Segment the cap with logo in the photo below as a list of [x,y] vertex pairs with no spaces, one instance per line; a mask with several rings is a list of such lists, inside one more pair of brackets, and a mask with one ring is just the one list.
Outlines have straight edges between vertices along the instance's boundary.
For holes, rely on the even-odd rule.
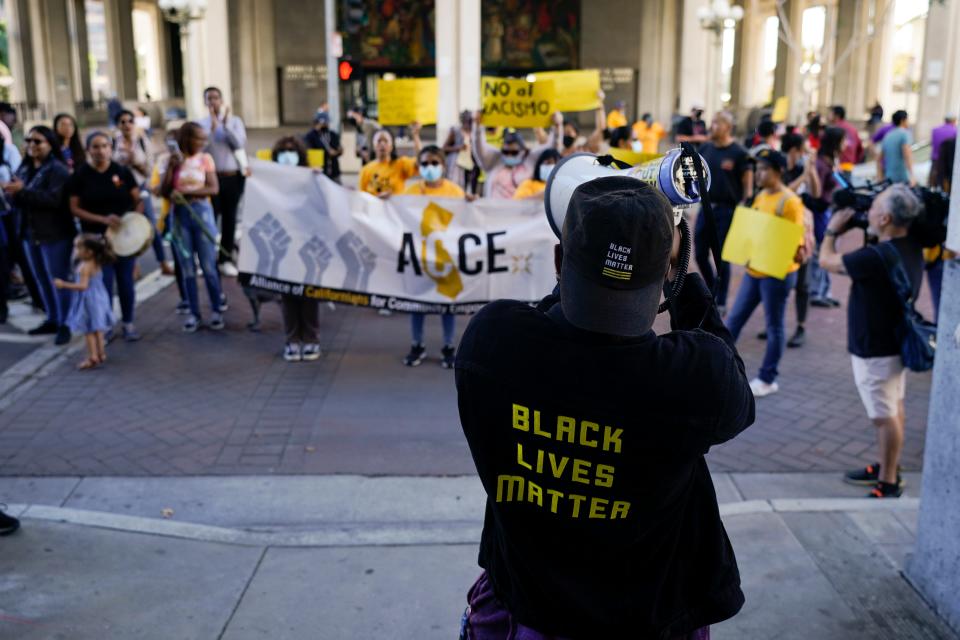
[[666,198],[650,185],[626,176],[610,176],[587,181],[575,190],[569,203],[562,233],[563,257],[560,278],[560,295],[563,314],[570,323],[584,330],[620,336],[639,336],[649,331],[656,317],[673,244],[674,225],[672,208]]
[[787,160],[785,155],[780,152],[769,148],[760,150],[757,154],[755,158],[758,163],[763,163],[776,170],[781,173],[787,168]]

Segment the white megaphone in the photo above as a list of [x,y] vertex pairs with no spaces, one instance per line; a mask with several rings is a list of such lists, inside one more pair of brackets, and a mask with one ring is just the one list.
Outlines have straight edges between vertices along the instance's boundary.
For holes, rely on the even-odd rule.
[[[632,167],[620,169],[611,166],[610,157],[599,157],[590,153],[577,153],[563,159],[555,168],[548,179],[545,194],[545,209],[550,226],[559,239],[561,235],[569,203],[575,190],[585,182],[602,177],[615,176],[632,177],[652,185],[667,197],[673,207],[675,227],[680,223],[684,209],[700,201],[700,194],[692,157],[683,154],[679,147],[661,157]],[[710,175],[706,162],[701,159],[705,181],[709,189]]]

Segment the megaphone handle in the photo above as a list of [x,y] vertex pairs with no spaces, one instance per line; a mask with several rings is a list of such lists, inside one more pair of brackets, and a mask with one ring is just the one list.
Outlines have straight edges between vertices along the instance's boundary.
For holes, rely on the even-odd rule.
[[681,232],[680,251],[678,258],[677,270],[677,274],[672,284],[669,296],[659,306],[658,313],[662,313],[668,310],[673,303],[678,297],[682,289],[688,270],[690,257],[692,252],[692,239],[689,227],[685,219],[682,218],[678,226]]

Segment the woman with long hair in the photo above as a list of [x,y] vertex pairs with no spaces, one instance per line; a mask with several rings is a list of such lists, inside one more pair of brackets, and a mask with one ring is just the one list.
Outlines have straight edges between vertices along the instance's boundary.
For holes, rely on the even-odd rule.
[[199,260],[210,299],[211,313],[210,329],[221,330],[225,326],[222,314],[222,290],[217,268],[218,246],[216,239],[217,230],[211,199],[220,190],[214,159],[206,152],[207,134],[201,126],[194,122],[187,122],[180,129],[178,137],[179,151],[171,155],[162,183],[161,193],[170,199],[173,206],[172,215],[174,254],[180,268],[191,312],[183,324],[184,332],[196,332],[202,318],[196,279],[196,261]]
[[20,210],[25,228],[23,242],[30,268],[36,280],[47,314],[46,322],[28,332],[32,335],[56,334],[55,344],[61,345],[70,342],[71,335],[65,321],[70,302],[70,291],[56,291],[53,285],[54,278],[68,280],[71,276],[71,256],[76,228],[74,221],[65,205],[64,192],[70,173],[61,159],[59,138],[48,126],[35,126],[26,135],[26,157],[16,172],[14,177],[4,188],[7,199]]
[[71,114],[61,113],[55,116],[53,123],[53,129],[56,135],[58,143],[58,148],[62,160],[71,173],[77,168],[82,165],[86,158],[84,146],[79,136],[79,131],[76,119]]

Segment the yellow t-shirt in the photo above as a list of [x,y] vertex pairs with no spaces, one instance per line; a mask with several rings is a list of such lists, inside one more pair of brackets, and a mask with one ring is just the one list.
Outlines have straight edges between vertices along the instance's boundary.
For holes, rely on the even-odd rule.
[[[781,217],[802,227],[804,223],[804,209],[801,198],[785,186],[780,192],[770,193],[762,189],[755,197],[751,208],[776,216],[782,199],[783,202]],[[769,277],[765,274],[748,268],[748,274],[758,278]],[[794,263],[788,271],[789,274],[798,271],[800,263]]]
[[662,126],[656,122],[648,126],[642,119],[633,125],[633,130],[638,140],[642,141],[643,149],[643,153],[657,153],[658,149],[659,141],[665,137],[665,132]]
[[629,123],[623,113],[616,109],[609,111],[607,118],[607,128],[612,129],[625,126]]
[[404,182],[418,173],[416,160],[412,157],[404,156],[388,162],[374,161],[368,163],[362,167],[359,178],[359,190],[376,195],[387,192],[398,195],[404,193]]
[[534,179],[526,179],[517,188],[513,196],[513,199],[522,199],[543,193],[547,184],[542,181]]
[[464,190],[448,179],[444,178],[438,187],[430,187],[422,180],[413,183],[406,187],[403,195],[423,195],[439,197],[464,198],[465,196]]

